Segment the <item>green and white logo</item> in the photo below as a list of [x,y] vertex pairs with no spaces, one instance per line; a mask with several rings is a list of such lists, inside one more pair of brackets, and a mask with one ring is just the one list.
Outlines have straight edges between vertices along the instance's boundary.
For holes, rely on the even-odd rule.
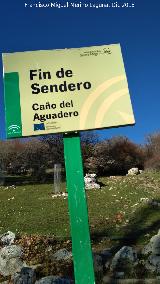
[[17,125],[10,125],[8,128],[8,133],[11,134],[20,134],[21,132],[21,127]]

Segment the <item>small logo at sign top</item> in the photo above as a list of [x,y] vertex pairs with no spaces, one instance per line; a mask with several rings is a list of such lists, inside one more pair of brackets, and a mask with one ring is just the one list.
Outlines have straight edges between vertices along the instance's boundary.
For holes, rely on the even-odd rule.
[[108,47],[109,48],[97,49],[96,49],[88,51],[82,51],[84,52],[80,54],[80,57],[85,56],[96,56],[105,54],[108,55],[112,54],[112,52],[110,48]]
[[45,126],[44,123],[39,123],[41,124],[34,124],[34,131],[43,130],[45,130]]
[[21,133],[21,127],[17,125],[10,125],[8,128],[9,135],[10,134],[16,134]]

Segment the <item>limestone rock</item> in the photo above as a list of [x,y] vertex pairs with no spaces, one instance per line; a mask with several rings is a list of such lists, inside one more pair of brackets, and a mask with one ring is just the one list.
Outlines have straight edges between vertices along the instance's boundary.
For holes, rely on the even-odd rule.
[[52,258],[58,260],[66,260],[64,261],[72,259],[72,253],[65,249],[61,249],[59,250],[54,254],[53,254]]
[[12,275],[16,272],[19,272],[23,266],[23,263],[21,259],[22,254],[22,250],[20,246],[14,245],[9,245],[11,246],[6,246],[1,249],[0,252],[0,274],[4,276]]
[[6,233],[5,233],[2,235],[0,237],[1,242],[5,245],[10,245],[14,243],[15,238],[15,234],[13,232],[9,231]]
[[14,274],[13,281],[14,284],[31,284],[35,283],[36,279],[36,275],[35,270],[29,267],[23,267],[20,272]]
[[142,254],[147,255],[147,254],[160,255],[160,235],[158,232],[158,234],[154,236],[151,238],[149,243],[143,248],[142,253]]
[[85,186],[86,189],[99,189],[100,187],[101,186],[97,183],[96,178],[96,174],[86,174],[84,178]]
[[130,168],[132,169],[128,170],[128,175],[138,175],[139,173],[139,169],[137,168]]
[[19,257],[21,257],[23,253],[22,250],[22,248],[20,246],[16,245],[9,245],[11,246],[6,246],[1,249],[0,252],[0,257],[8,259]]
[[145,268],[151,272],[154,273],[159,274],[160,272],[160,230],[159,230],[157,235],[154,235],[150,240],[148,244],[143,248],[142,253],[144,255],[148,255],[148,259],[145,262]]
[[150,271],[153,272],[158,273],[159,275],[160,271],[160,256],[152,255],[150,255],[145,264],[145,268]]
[[112,260],[111,267],[109,268],[113,271],[117,270],[122,271],[123,271],[123,267],[125,269],[131,268],[133,264],[137,261],[137,253],[131,248],[133,247],[125,246],[124,246],[117,252]]

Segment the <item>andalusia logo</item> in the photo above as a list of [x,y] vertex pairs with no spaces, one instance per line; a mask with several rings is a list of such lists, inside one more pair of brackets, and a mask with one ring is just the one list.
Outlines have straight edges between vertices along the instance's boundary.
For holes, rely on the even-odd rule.
[[21,133],[21,127],[17,125],[10,125],[8,128],[8,134],[17,134]]

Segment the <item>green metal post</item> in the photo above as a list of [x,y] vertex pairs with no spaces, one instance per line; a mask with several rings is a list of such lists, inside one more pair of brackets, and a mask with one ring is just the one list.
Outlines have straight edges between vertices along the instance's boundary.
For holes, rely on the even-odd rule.
[[78,134],[68,134],[64,136],[64,151],[66,171],[67,182],[68,196],[69,208],[71,229],[72,241],[72,249],[74,265],[75,283],[78,284],[95,284],[94,273],[92,255],[89,230],[88,219],[88,213],[86,200],[83,170],[81,151],[80,142],[80,138]]

